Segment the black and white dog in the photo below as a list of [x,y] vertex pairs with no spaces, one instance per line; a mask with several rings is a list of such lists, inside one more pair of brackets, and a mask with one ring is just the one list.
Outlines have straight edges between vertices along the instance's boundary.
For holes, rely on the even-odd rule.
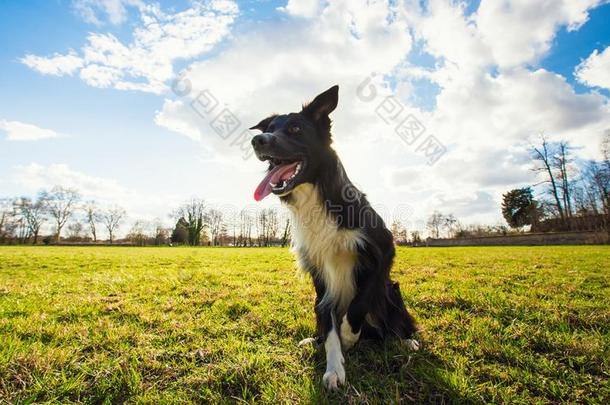
[[268,172],[255,191],[254,197],[258,202],[273,192],[287,205],[293,217],[293,249],[297,256],[299,267],[311,275],[317,295],[315,305],[318,336],[304,341],[321,340],[325,345],[327,365],[323,380],[326,387],[334,389],[345,382],[344,360],[342,350],[351,348],[360,338],[381,339],[392,336],[405,339],[410,349],[418,349],[418,343],[411,339],[416,330],[416,324],[406,309],[397,283],[391,281],[389,275],[395,253],[392,234],[361,192],[351,183],[336,153],[331,146],[331,121],[328,116],[338,104],[338,86],[334,86],[316,97],[312,102],[304,106],[300,112],[270,116],[251,128],[264,132],[253,137],[252,144],[258,159],[269,162]]

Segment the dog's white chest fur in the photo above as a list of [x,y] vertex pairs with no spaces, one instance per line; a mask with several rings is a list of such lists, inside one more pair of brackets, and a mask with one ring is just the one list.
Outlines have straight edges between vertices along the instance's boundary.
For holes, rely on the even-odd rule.
[[358,245],[362,243],[362,233],[357,230],[340,229],[328,215],[322,203],[318,190],[311,183],[304,183],[295,188],[292,192],[292,198],[289,207],[293,217],[292,225],[293,247],[298,259],[300,269],[308,270],[305,261],[307,260],[316,267],[318,272],[315,276],[322,278],[326,287],[326,293],[322,301],[325,305],[331,303],[337,305],[340,312],[346,311],[355,294],[354,268],[356,263]]

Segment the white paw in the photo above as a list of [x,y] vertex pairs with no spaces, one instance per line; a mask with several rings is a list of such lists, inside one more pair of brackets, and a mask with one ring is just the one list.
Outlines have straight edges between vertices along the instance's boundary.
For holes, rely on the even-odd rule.
[[323,377],[323,383],[326,388],[330,390],[334,390],[338,389],[339,385],[345,384],[345,371],[342,365],[334,369],[327,370]]
[[406,339],[405,341],[404,339],[404,344],[412,351],[417,351],[420,349],[420,345],[418,341],[414,339]]
[[358,340],[361,332],[360,331],[356,334],[352,333],[352,328],[347,319],[347,315],[344,315],[341,326],[341,341],[343,346],[346,351],[353,347]]
[[308,338],[306,338],[302,340],[298,343],[298,346],[301,347],[306,345],[313,344],[316,342],[316,338],[312,337]]

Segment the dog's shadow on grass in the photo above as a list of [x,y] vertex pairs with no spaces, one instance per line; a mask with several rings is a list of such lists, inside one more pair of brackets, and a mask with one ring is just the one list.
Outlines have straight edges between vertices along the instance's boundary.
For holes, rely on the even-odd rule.
[[375,404],[404,403],[463,403],[472,402],[459,393],[451,383],[446,365],[436,354],[426,349],[425,342],[418,352],[410,350],[405,343],[398,340],[392,340],[384,342],[360,341],[356,347],[345,354],[347,383],[335,391],[329,391],[322,385],[322,379],[325,369],[325,356],[323,344],[316,347],[311,359],[315,364],[315,369],[312,395],[310,399],[312,403],[368,403]]

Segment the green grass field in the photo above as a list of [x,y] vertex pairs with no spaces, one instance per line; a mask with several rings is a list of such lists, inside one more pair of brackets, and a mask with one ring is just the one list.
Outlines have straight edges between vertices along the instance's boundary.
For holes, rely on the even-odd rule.
[[610,397],[610,247],[400,248],[393,271],[409,307],[420,323],[422,350],[412,353],[395,341],[382,344],[362,342],[346,355],[348,385],[336,393],[327,393],[320,382],[324,369],[323,347],[297,347],[297,341],[314,334],[313,290],[308,279],[295,272],[291,255],[286,249],[183,248],[130,248],[0,247],[0,403],[67,402],[100,403],[213,403],[222,402],[281,403],[337,402],[342,403],[462,403],[609,403]]

